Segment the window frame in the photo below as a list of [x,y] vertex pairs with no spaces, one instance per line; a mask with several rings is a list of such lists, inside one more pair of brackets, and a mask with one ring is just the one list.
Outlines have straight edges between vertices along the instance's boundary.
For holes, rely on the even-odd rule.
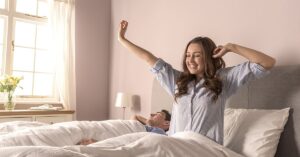
[[[6,18],[6,22],[5,24],[3,34],[4,32],[3,39],[3,52],[2,57],[3,55],[2,64],[2,69],[1,74],[6,74],[11,75],[13,71],[13,61],[14,49],[15,25],[17,20],[19,21],[23,21],[32,23],[37,24],[45,24],[48,22],[48,18],[39,16],[32,15],[16,12],[16,0],[5,0],[6,2],[6,8],[4,9],[0,9],[0,16]],[[29,103],[31,104],[42,103],[55,103],[53,104],[61,103],[61,99],[60,98],[57,90],[57,86],[55,84],[55,73],[54,71],[53,82],[53,97],[48,96],[44,96],[30,95],[32,96],[18,95],[16,101],[19,103],[25,104]],[[36,72],[34,69],[32,72],[34,75]],[[0,102],[3,102],[2,98],[1,100],[0,98]],[[35,51],[37,50],[36,46],[35,48],[34,47]],[[34,94],[33,92],[32,90],[32,94]],[[35,58],[34,61],[36,61]],[[43,0],[46,1],[48,0]],[[33,85],[34,87],[34,82]]]

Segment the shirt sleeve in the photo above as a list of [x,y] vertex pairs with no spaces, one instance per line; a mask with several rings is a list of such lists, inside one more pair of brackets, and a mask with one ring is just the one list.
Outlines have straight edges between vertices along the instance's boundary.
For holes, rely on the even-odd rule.
[[146,130],[147,132],[151,132],[159,134],[166,135],[166,133],[163,129],[155,127],[153,127],[145,125]]
[[156,63],[154,65],[150,70],[156,75],[156,78],[161,85],[170,95],[174,96],[175,94],[176,83],[176,79],[179,77],[180,73],[180,72],[174,69],[173,68],[170,64],[166,63],[164,60],[160,59],[158,59]]
[[252,63],[248,61],[248,62],[243,63],[233,67],[227,68],[226,68],[220,72],[220,76],[223,82],[223,89],[226,93],[228,97],[229,96],[235,93],[240,86],[244,85],[253,80],[264,77],[266,75],[270,72],[260,65],[256,63]]

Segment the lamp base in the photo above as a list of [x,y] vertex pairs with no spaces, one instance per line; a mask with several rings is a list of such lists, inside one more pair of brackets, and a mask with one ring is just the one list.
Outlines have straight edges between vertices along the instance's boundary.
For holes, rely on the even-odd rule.
[[122,119],[125,120],[125,111],[126,107],[122,107],[123,109]]

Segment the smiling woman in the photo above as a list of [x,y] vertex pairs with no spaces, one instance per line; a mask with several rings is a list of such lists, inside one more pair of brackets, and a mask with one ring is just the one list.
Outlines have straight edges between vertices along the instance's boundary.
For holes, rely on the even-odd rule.
[[[195,43],[192,43],[188,48],[185,58],[186,58],[186,62],[184,63],[188,66],[187,67],[191,74],[202,74],[204,70],[204,67],[199,65],[203,65],[204,60],[203,55],[202,49],[200,45]],[[198,75],[198,79],[199,79],[204,76],[202,76]]]
[[[271,57],[261,52],[235,44],[229,44],[217,46],[209,37],[197,37],[193,39],[187,44],[182,62],[183,72],[177,70],[163,60],[155,56],[150,52],[134,44],[125,37],[125,35],[128,25],[128,21],[121,21],[118,38],[121,44],[131,52],[147,63],[152,67],[152,71],[163,87],[174,99],[169,134],[170,135],[183,131],[191,131],[199,133],[220,144],[223,144],[223,124],[225,104],[227,99],[236,92],[237,89],[250,81],[263,76],[274,66],[275,60]],[[229,52],[232,52],[240,55],[250,60],[234,67],[226,68],[222,56]]]
[[186,54],[183,59],[183,63],[182,65],[183,69],[183,73],[179,77],[177,81],[178,87],[178,91],[175,95],[175,98],[179,97],[187,93],[187,89],[186,87],[190,80],[195,79],[198,83],[203,77],[206,81],[205,86],[209,89],[214,93],[213,99],[217,99],[218,95],[222,92],[222,85],[220,79],[216,75],[217,70],[225,67],[225,64],[222,58],[212,58],[214,50],[216,49],[216,45],[210,38],[206,37],[196,37],[188,43],[185,50]]

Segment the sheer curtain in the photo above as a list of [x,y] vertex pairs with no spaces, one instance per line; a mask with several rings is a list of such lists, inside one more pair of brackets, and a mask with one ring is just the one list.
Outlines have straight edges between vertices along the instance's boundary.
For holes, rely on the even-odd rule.
[[75,50],[74,46],[75,40],[75,21],[74,23],[75,17],[75,0],[49,0],[50,11],[49,20],[51,36],[51,44],[50,51],[56,53],[56,63],[57,61],[56,68],[56,85],[58,89],[59,100],[63,103],[65,109],[76,109],[76,86],[75,81],[76,83],[75,76]]

